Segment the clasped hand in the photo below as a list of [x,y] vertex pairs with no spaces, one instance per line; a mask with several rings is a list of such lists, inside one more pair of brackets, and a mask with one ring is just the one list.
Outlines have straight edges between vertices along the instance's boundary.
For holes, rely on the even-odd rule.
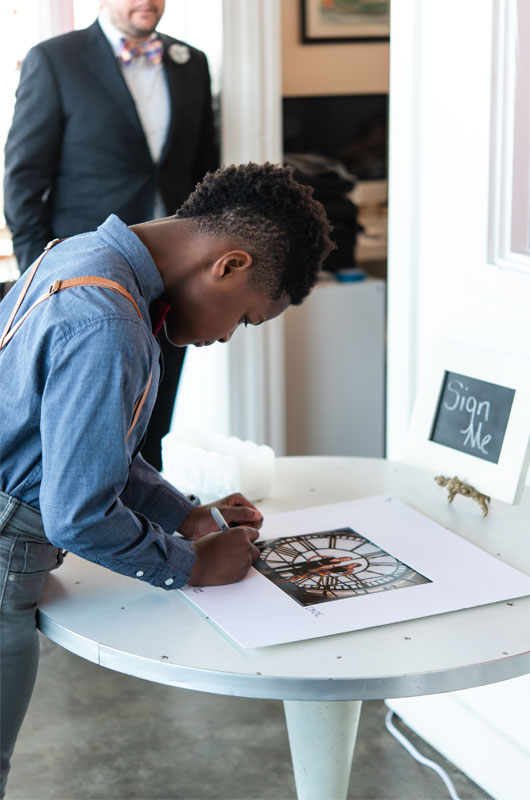
[[[236,493],[209,504],[194,507],[178,529],[181,534],[192,541],[196,554],[196,560],[191,573],[189,584],[197,586],[226,584],[236,582],[244,578],[253,562],[259,557],[259,551],[254,542],[259,536],[258,529],[262,526],[263,517],[256,507],[241,494]],[[219,531],[210,511],[213,506],[217,507],[229,525],[234,526],[228,531]]]

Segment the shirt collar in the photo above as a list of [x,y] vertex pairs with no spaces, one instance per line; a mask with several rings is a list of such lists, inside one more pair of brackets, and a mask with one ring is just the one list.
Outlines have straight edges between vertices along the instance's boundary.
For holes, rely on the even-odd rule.
[[147,248],[135,233],[120,219],[112,213],[97,229],[99,235],[109,244],[120,251],[128,262],[136,278],[142,295],[145,300],[149,304],[162,295],[164,291],[164,284],[161,276]]
[[127,38],[125,34],[114,26],[110,21],[105,12],[103,12],[99,15],[97,20],[104,34],[111,46],[115,55],[118,56],[120,51],[121,41],[123,38]]
[[98,20],[97,20],[104,34],[111,46],[115,55],[118,56],[121,44],[121,40],[125,35],[113,25],[105,14],[103,13],[99,15]]

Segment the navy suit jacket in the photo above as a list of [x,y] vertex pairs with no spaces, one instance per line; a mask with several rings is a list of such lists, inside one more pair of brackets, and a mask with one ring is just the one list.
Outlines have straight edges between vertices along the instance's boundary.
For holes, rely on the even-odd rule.
[[174,213],[205,173],[218,165],[214,135],[209,73],[206,58],[201,51],[189,46],[190,58],[185,64],[175,63],[168,54],[168,48],[179,41],[162,34],[164,49],[163,61],[167,76],[171,106],[171,119],[167,139],[158,164],[154,164],[134,103],[111,47],[97,22],[86,29],[71,32],[40,43],[29,51],[23,63],[12,125],[5,149],[5,217],[13,236],[14,250],[22,272],[38,256],[48,241],[95,229],[112,211],[129,225],[151,219],[155,189],[159,189],[168,214]]

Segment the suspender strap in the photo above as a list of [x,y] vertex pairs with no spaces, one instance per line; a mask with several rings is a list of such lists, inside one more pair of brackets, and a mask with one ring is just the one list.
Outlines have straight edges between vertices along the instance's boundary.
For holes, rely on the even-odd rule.
[[140,310],[135,300],[132,296],[121,284],[106,278],[95,276],[83,276],[62,281],[58,279],[50,288],[48,294],[53,294],[64,289],[82,285],[92,285],[104,288],[112,289],[128,299],[134,307],[139,318],[143,319]]
[[[44,256],[50,248],[62,240],[56,239],[48,244],[43,252],[32,267],[21,293],[9,318],[5,328],[0,338],[0,350],[8,343],[32,311],[40,304],[56,293],[65,289],[88,285],[109,289],[117,292],[129,300],[134,307],[140,319],[143,319],[140,310],[134,298],[122,285],[109,279],[97,276],[82,276],[65,280],[56,280],[44,294],[39,297],[17,322],[15,326],[11,327],[18,311],[26,295],[35,274]],[[136,403],[133,412],[133,419],[125,439],[128,440],[137,422],[151,385],[152,377],[151,371],[145,390]]]
[[56,243],[60,240],[58,238],[47,244],[43,252],[36,261],[28,274],[28,276],[21,293],[9,318],[6,326],[0,338],[0,349],[2,349],[5,343],[5,338],[11,327],[13,321],[24,299],[38,267],[47,251]]
[[40,296],[25,313],[20,319],[15,326],[11,329],[12,322],[26,293],[32,278],[42,258],[42,255],[39,260],[35,265],[29,278],[25,285],[0,339],[0,350],[7,344],[31,312],[41,303],[54,294],[65,289],[86,285],[91,285],[111,289],[119,293],[130,301],[134,307],[140,319],[142,318],[140,311],[136,302],[127,290],[120,284],[109,279],[95,276],[83,276],[63,281],[59,280],[55,281],[50,287],[47,292]]
[[148,382],[144,391],[141,397],[137,401],[134,409],[132,422],[126,436],[126,441],[128,440],[137,422],[139,417],[146,398],[148,394],[151,385],[152,377],[152,371],[149,376]]

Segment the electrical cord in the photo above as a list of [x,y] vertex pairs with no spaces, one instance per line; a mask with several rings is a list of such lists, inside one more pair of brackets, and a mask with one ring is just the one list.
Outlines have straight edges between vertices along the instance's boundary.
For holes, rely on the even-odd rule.
[[435,762],[421,755],[411,742],[394,726],[391,720],[394,715],[393,711],[389,710],[385,719],[385,726],[390,733],[409,753],[416,760],[423,765],[433,769],[440,777],[446,786],[452,800],[461,800],[457,794],[453,783],[443,768]]

